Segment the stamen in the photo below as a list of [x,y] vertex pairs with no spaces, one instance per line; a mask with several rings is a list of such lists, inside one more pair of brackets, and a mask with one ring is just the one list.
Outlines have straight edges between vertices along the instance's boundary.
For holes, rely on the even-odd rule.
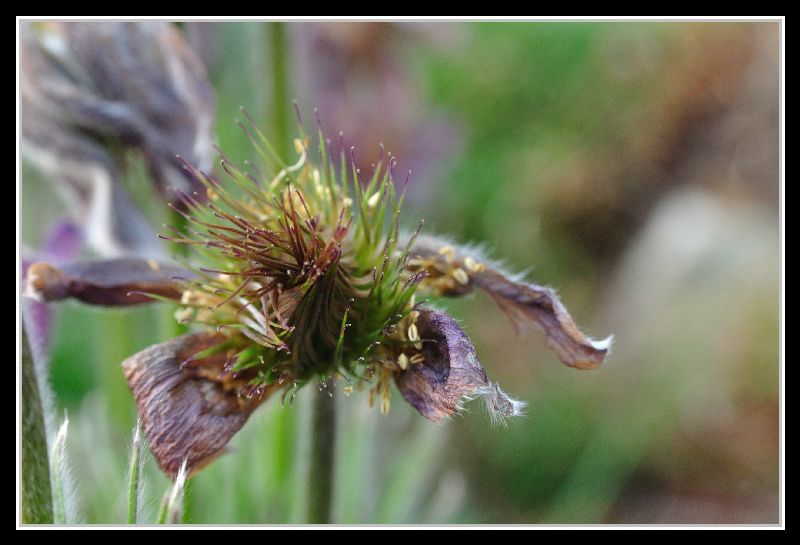
[[467,285],[469,282],[469,277],[465,271],[459,267],[454,269],[451,273],[453,277],[459,284],[463,285]]
[[406,370],[408,366],[410,361],[408,357],[405,353],[401,353],[397,358],[397,362],[399,366],[402,370]]

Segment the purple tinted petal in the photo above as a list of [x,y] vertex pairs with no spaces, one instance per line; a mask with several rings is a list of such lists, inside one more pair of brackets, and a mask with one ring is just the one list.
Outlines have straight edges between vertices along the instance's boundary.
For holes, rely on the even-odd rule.
[[594,369],[601,365],[611,346],[612,337],[597,342],[582,333],[552,289],[517,280],[488,263],[475,252],[468,249],[462,249],[432,237],[420,237],[411,252],[408,267],[412,273],[426,272],[427,276],[420,284],[420,288],[441,296],[459,296],[469,293],[476,287],[485,290],[511,318],[518,322],[528,322],[537,324],[546,332],[548,346],[555,351],[562,363],[580,369]]
[[32,348],[38,359],[47,360],[47,356],[50,346],[52,326],[52,314],[51,310],[47,304],[28,299],[23,302],[24,313],[28,327],[29,339]]
[[254,409],[275,389],[260,391],[258,396],[250,398],[240,395],[244,384],[223,373],[224,364],[228,356],[222,353],[192,360],[191,365],[181,365],[199,352],[210,349],[224,341],[225,337],[211,333],[192,333],[148,348],[126,359],[122,365],[129,386],[133,393],[150,447],[161,469],[174,478],[185,459],[190,472],[198,470],[219,455],[232,437],[245,423]]
[[546,333],[548,346],[555,351],[562,363],[578,369],[595,369],[601,365],[611,346],[611,337],[598,341],[591,339],[581,332],[552,289],[532,284],[512,281],[506,276],[496,270],[489,269],[474,275],[473,280],[477,286],[487,291],[498,304],[512,319],[532,321],[540,325]]
[[51,227],[44,240],[41,247],[40,252],[44,259],[57,264],[65,263],[74,260],[80,251],[82,242],[82,232],[74,223],[64,220],[58,220]]
[[159,264],[154,261],[135,258],[121,258],[110,260],[74,263],[59,268],[44,262],[33,263],[28,269],[26,283],[26,294],[36,299],[44,301],[53,301],[71,297],[87,303],[101,305],[121,306],[152,302],[150,294],[175,299],[181,298],[182,289],[172,278],[178,276],[186,278],[193,275],[184,269],[175,266]]
[[495,384],[490,381],[478,360],[473,345],[453,318],[441,312],[430,310],[422,310],[416,322],[422,344],[418,353],[424,358],[424,362],[411,365],[404,371],[395,374],[395,382],[404,399],[421,414],[435,423],[458,412],[461,408],[463,401],[479,396],[483,396],[492,415],[500,417],[520,415],[524,404],[509,397]]

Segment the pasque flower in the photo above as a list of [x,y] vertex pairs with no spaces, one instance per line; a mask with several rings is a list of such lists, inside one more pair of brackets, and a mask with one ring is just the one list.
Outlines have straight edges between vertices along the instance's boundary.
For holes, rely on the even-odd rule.
[[93,304],[126,305],[157,299],[177,303],[176,320],[196,325],[198,330],[143,350],[122,363],[155,458],[166,473],[175,476],[184,461],[193,472],[215,458],[261,403],[272,395],[293,396],[297,388],[312,381],[337,382],[347,395],[355,389],[368,389],[368,400],[387,413],[393,388],[422,415],[436,423],[458,412],[466,400],[481,397],[493,418],[517,417],[525,407],[488,378],[469,339],[455,320],[426,302],[432,298],[462,296],[477,288],[490,294],[512,319],[539,323],[563,364],[584,370],[600,366],[609,348],[609,341],[595,342],[581,333],[553,291],[509,276],[478,253],[419,233],[403,234],[398,224],[404,196],[394,186],[394,158],[384,153],[368,175],[353,166],[352,148],[333,161],[330,145],[319,132],[315,147],[305,135],[294,142],[299,159],[291,165],[282,164],[255,125],[245,127],[263,164],[240,169],[221,156],[224,180],[215,178],[186,163],[186,169],[205,187],[205,195],[182,193],[187,227],[161,237],[193,249],[181,267],[132,258],[56,266],[40,262],[30,267],[27,280],[28,295],[50,301],[71,297]]

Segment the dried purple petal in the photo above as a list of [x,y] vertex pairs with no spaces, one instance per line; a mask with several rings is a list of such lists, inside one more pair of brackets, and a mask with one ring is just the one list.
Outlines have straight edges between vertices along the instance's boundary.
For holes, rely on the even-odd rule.
[[562,363],[571,367],[587,370],[599,367],[602,363],[611,346],[612,337],[598,341],[589,338],[579,330],[569,314],[552,289],[534,284],[513,281],[497,270],[488,269],[473,275],[472,280],[479,287],[485,290],[512,319],[533,321],[539,324],[546,333],[548,346],[556,352]]
[[43,241],[38,253],[41,259],[45,259],[59,264],[68,262],[74,260],[80,251],[82,240],[82,234],[80,230],[74,223],[62,220],[57,220],[49,229]]
[[492,266],[474,252],[461,249],[431,237],[420,237],[410,255],[408,267],[414,274],[424,269],[428,274],[420,286],[441,296],[459,296],[469,293],[476,287],[485,290],[512,319],[518,322],[532,322],[542,327],[546,334],[548,346],[555,351],[563,364],[580,369],[595,369],[601,365],[611,346],[612,336],[598,342],[582,334],[553,289],[515,280],[509,275]]
[[492,417],[508,417],[520,415],[525,403],[512,399],[488,379],[477,358],[473,345],[453,318],[441,312],[432,310],[420,310],[415,324],[422,342],[419,354],[425,359],[420,363],[412,364],[395,375],[395,382],[404,399],[421,414],[435,423],[460,411],[463,401],[483,396]]
[[122,364],[126,378],[136,400],[143,428],[154,456],[163,471],[174,478],[185,460],[190,472],[198,470],[219,455],[231,438],[244,424],[252,412],[274,388],[265,391],[255,398],[241,395],[245,381],[222,371],[228,354],[220,353],[192,360],[190,365],[182,365],[200,352],[212,348],[225,340],[225,336],[209,333],[192,333],[148,348],[125,360]]
[[[42,258],[57,264],[67,262],[75,258],[79,252],[81,241],[81,234],[79,230],[74,224],[64,221],[56,221],[49,229],[39,249],[29,254],[23,248],[21,274],[21,283],[23,287],[29,266]],[[51,339],[52,309],[46,304],[37,301],[29,300],[24,302],[25,310],[24,314],[30,318],[29,331],[30,340],[34,349],[43,355],[48,353]]]
[[34,263],[27,269],[26,294],[40,301],[54,301],[71,297],[91,304],[111,306],[124,306],[151,302],[153,295],[179,300],[182,292],[172,277],[191,275],[185,270],[176,266],[160,264],[154,261],[135,258],[121,258],[109,260],[73,263],[59,267],[43,262]]

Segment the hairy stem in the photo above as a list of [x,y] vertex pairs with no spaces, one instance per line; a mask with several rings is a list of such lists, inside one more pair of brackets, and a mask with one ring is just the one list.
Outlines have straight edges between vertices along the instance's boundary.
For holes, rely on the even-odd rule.
[[44,524],[53,522],[53,509],[49,462],[43,409],[32,354],[23,321],[21,334],[22,368],[22,523]]
[[140,482],[140,474],[141,468],[140,453],[141,449],[140,444],[140,423],[138,419],[133,436],[129,472],[128,487],[127,520],[127,524],[137,524],[138,502]]
[[166,524],[170,494],[170,491],[167,491],[163,496],[159,508],[157,515],[156,514],[155,524],[159,525]]
[[311,430],[311,451],[308,499],[309,503],[308,522],[315,524],[331,523],[331,511],[333,491],[336,433],[336,399],[328,396],[327,390],[319,393],[313,403],[313,408]]
[[68,419],[65,414],[65,419],[60,427],[52,446],[50,457],[50,464],[51,490],[53,498],[53,522],[56,524],[67,524],[65,488],[65,478],[67,470],[66,457],[66,445],[68,425]]

